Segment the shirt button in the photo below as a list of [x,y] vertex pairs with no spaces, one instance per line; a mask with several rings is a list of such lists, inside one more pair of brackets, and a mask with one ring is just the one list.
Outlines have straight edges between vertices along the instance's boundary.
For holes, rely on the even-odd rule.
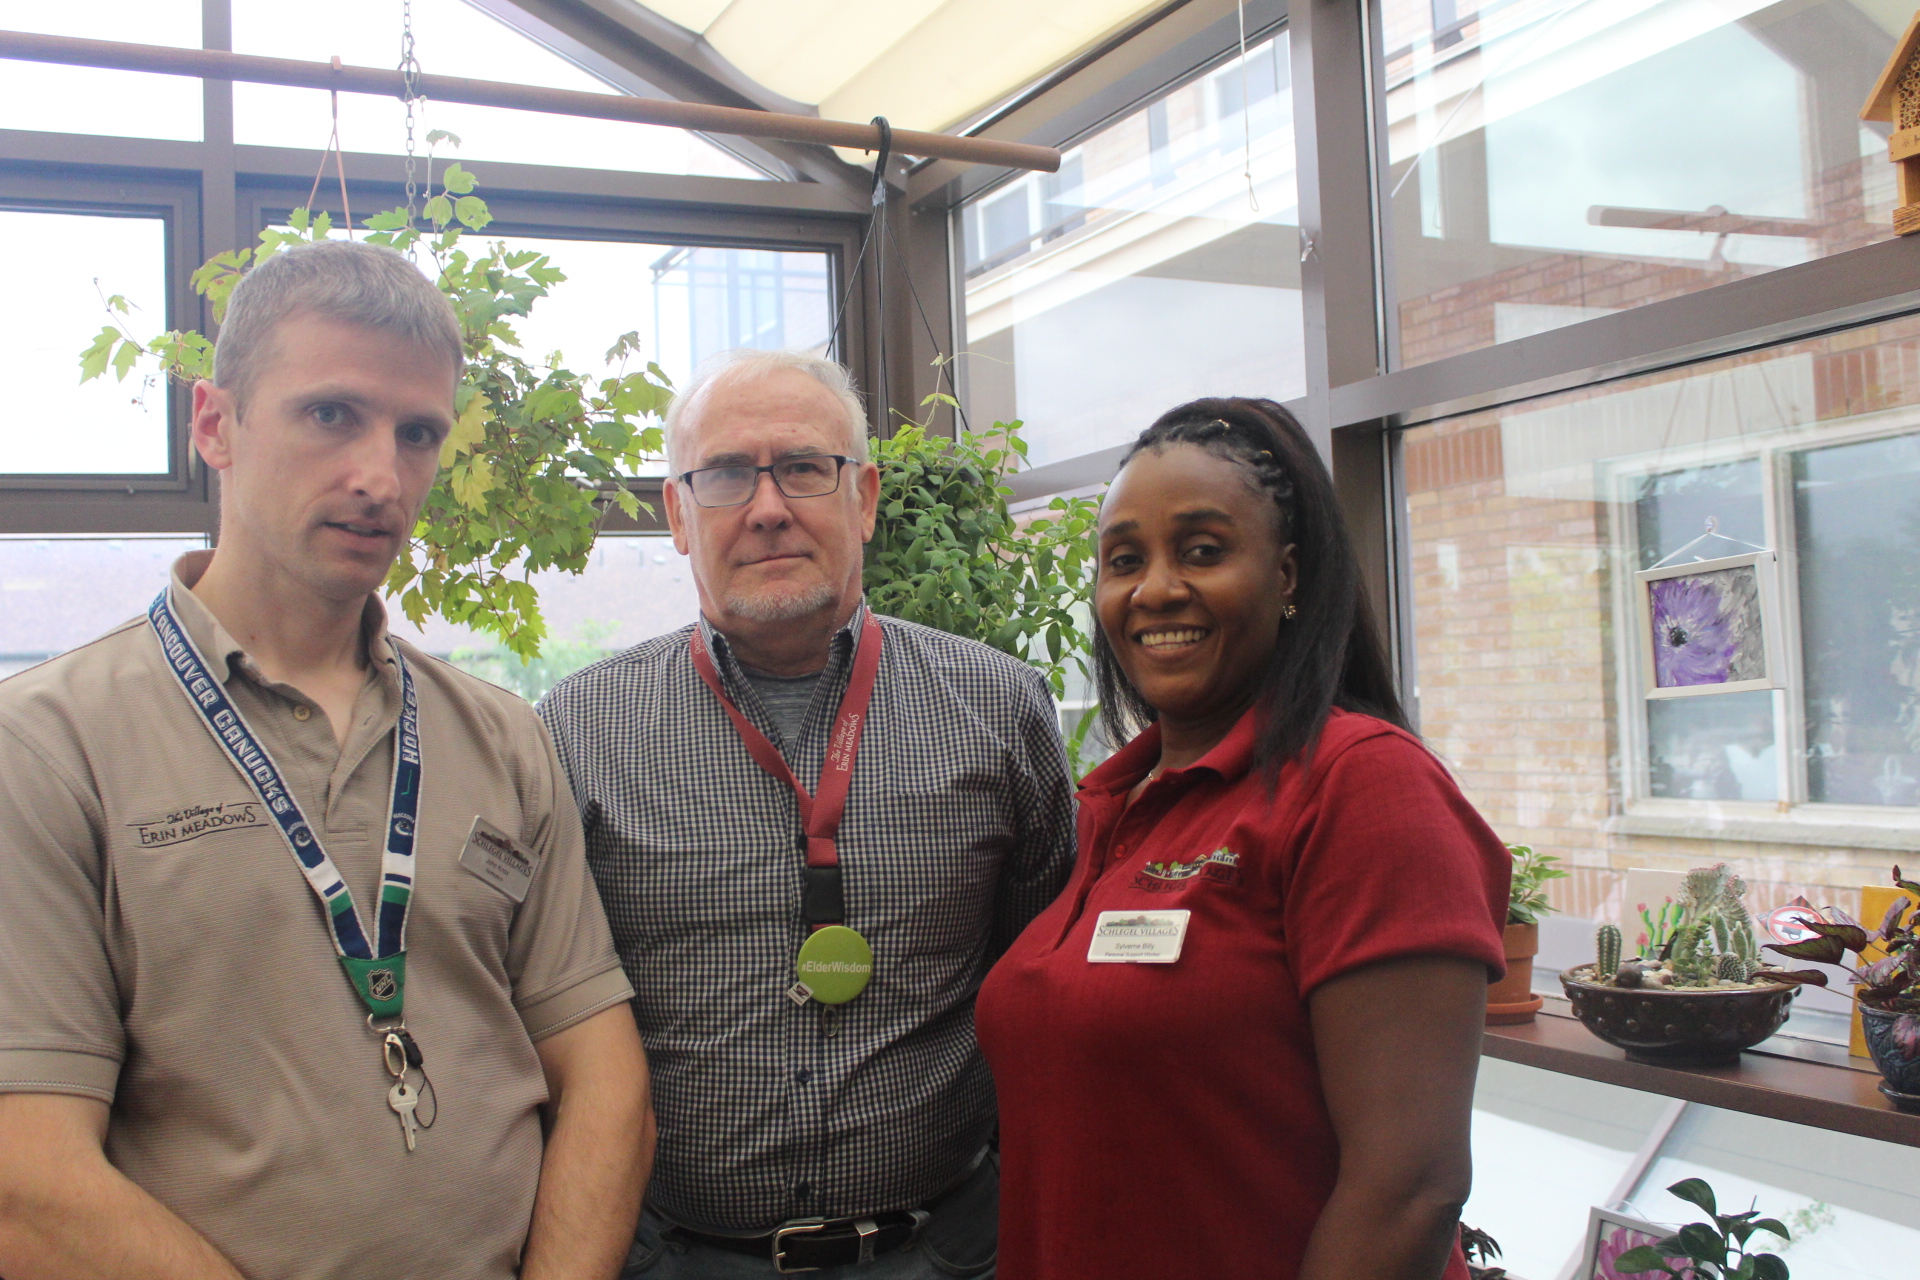
[[812,1073],[810,1069],[802,1068],[795,1072],[795,1079],[798,1083],[805,1084],[810,1083],[813,1077]]
[[292,714],[297,721],[305,722],[311,718],[312,710],[310,706],[303,704],[299,704],[294,707]]

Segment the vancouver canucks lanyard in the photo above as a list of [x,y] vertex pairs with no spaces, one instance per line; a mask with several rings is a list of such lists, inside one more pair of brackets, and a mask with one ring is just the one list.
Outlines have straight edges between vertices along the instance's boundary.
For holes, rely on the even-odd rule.
[[750,755],[765,772],[793,788],[807,838],[802,913],[812,931],[796,959],[797,983],[788,995],[801,1005],[812,999],[831,1006],[849,1002],[866,987],[872,972],[872,952],[864,938],[845,924],[845,903],[836,842],[869,705],[876,682],[882,643],[881,629],[870,612],[864,611],[849,684],[843,696],[821,771],[817,793],[809,793],[765,734],[743,715],[725,691],[698,625],[689,642],[695,669],[725,710]]
[[351,891],[305,817],[272,758],[211,671],[173,609],[168,590],[161,591],[147,613],[171,672],[209,731],[276,822],[284,840],[325,911],[338,957],[355,991],[368,1010],[368,1026],[383,1037],[383,1060],[395,1080],[388,1102],[401,1115],[407,1147],[414,1148],[413,1103],[419,1096],[406,1081],[406,1068],[421,1066],[421,1055],[402,1019],[406,973],[405,933],[414,882],[414,837],[422,769],[416,694],[404,658],[395,651],[402,692],[378,911],[378,947],[371,946]]

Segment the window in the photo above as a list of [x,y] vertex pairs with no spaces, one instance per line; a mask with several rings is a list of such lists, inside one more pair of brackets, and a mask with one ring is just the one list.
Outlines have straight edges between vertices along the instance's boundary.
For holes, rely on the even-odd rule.
[[[1607,384],[1414,428],[1403,437],[1420,728],[1504,838],[1541,847],[1579,864],[1556,902],[1575,917],[1619,919],[1625,870],[1727,861],[1751,883],[1763,911],[1798,896],[1854,909],[1862,884],[1880,884],[1920,831],[1920,320],[1905,319],[1689,368]],[[1635,569],[1735,553],[1757,545],[1779,554],[1786,672],[1782,689],[1648,700],[1633,604]],[[1816,1011],[1835,997],[1809,990],[1796,1005]]]
[[169,472],[168,387],[136,371],[118,382],[110,370],[102,379],[80,384],[80,354],[110,318],[104,299],[118,293],[141,309],[122,319],[131,333],[142,342],[172,327],[167,311],[167,224],[163,218],[0,208],[0,242],[32,249],[12,254],[13,294],[31,303],[0,309],[0,372],[10,391],[0,421],[0,474],[153,475]]
[[[766,176],[696,135],[673,128],[432,101],[416,107],[418,147],[424,156],[429,129],[447,129],[462,140],[459,149],[439,148],[442,157],[610,169],[757,178]],[[611,94],[610,86],[459,0],[416,0],[412,7],[417,55],[425,72]],[[338,55],[346,64],[389,67],[397,63],[402,35],[400,6],[380,0],[344,0],[329,6],[323,29],[301,10],[268,0],[233,0],[234,46],[238,52],[315,61]],[[327,92],[237,82],[234,87],[235,141],[281,147],[324,148],[332,129]],[[361,94],[339,95],[341,146],[348,151],[398,154],[404,152],[405,110],[400,101]]]
[[1386,224],[1401,364],[1419,364],[1890,238],[1895,174],[1886,159],[1887,125],[1861,125],[1857,114],[1911,11],[1866,0],[1455,0],[1384,0],[1380,29],[1385,66]]
[[[157,139],[199,141],[203,136],[202,83],[192,78],[18,61],[0,61],[0,128]],[[0,28],[35,33],[191,48],[201,47],[201,6],[198,0],[87,0],[86,4],[65,5],[0,0]]]
[[693,622],[700,611],[692,574],[667,536],[603,534],[595,544],[587,569],[579,575],[549,570],[533,578],[549,630],[540,658],[525,664],[493,638],[433,617],[423,629],[412,627],[394,602],[389,602],[391,630],[424,650],[535,702],[564,676],[606,656]]
[[965,288],[964,376],[974,425],[1023,419],[1035,467],[1129,440],[1165,409],[1202,394],[1248,394],[1288,400],[1305,393],[1290,84],[1285,33],[1251,46],[1244,67],[1236,56],[1109,125],[1067,150],[1059,174],[1022,176],[972,201],[959,214]]
[[172,563],[179,555],[208,545],[203,537],[128,536],[122,537],[0,537],[0,679],[93,640],[131,618],[140,616],[167,582]]

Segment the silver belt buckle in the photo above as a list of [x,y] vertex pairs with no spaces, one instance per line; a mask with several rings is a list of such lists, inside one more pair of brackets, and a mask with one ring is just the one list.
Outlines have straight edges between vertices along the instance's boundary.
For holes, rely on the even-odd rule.
[[[786,1274],[814,1271],[822,1269],[817,1267],[791,1267],[786,1264],[783,1246],[789,1237],[822,1232],[828,1221],[822,1217],[792,1220],[779,1226],[773,1233],[771,1259],[776,1272]],[[869,1246],[863,1235],[862,1244],[862,1254],[869,1252]]]
[[873,1263],[875,1256],[875,1245],[880,1229],[875,1221],[869,1217],[854,1221],[853,1225],[858,1235],[858,1253],[857,1264],[862,1265]]

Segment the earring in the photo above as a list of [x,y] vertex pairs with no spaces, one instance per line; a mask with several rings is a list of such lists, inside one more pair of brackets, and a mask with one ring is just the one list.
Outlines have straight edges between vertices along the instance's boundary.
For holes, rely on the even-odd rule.
[[1290,620],[1296,617],[1298,610],[1295,605],[1290,602],[1283,607],[1282,614],[1283,618]]

